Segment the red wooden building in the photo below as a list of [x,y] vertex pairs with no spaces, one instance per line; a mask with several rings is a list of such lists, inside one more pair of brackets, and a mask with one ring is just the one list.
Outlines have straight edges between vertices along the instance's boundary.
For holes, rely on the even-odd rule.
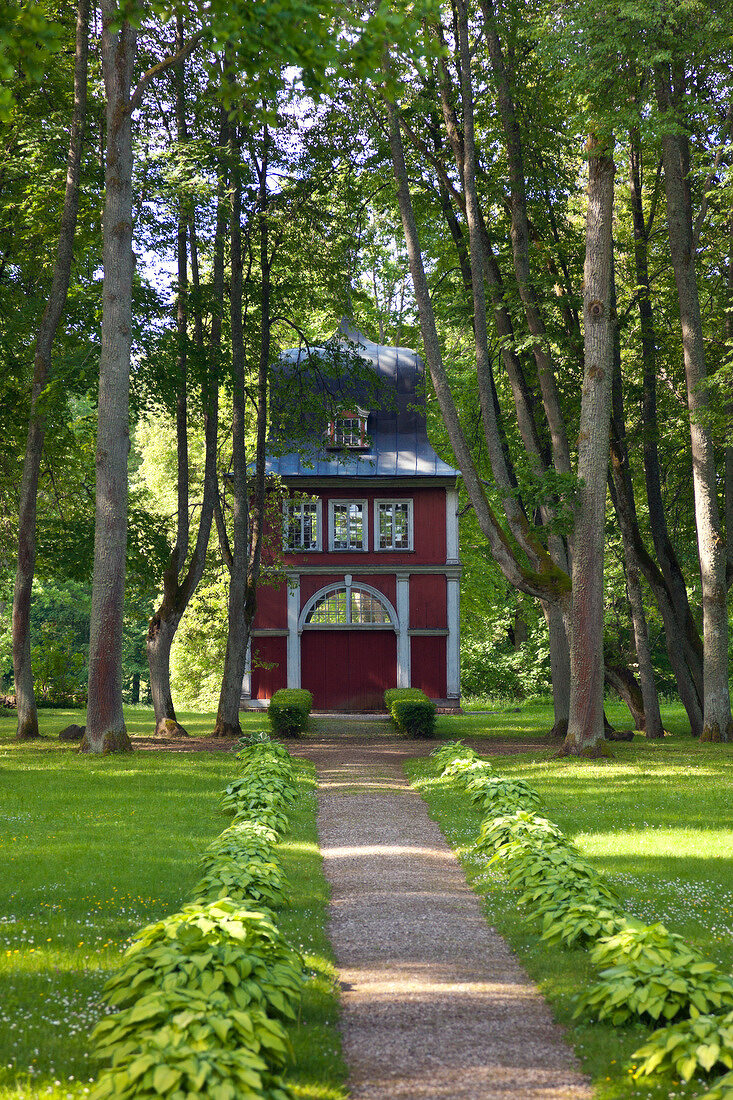
[[[268,456],[268,472],[286,490],[282,508],[282,537],[287,583],[260,586],[242,702],[243,707],[265,706],[277,688],[304,687],[313,693],[315,710],[375,711],[383,709],[383,691],[392,686],[415,686],[444,707],[459,706],[459,562],[456,472],[436,455],[426,436],[423,363],[414,351],[376,345],[343,322],[340,331],[376,377],[371,387],[357,381],[346,387],[335,403],[327,381],[317,371],[308,384],[323,392],[323,421],[314,426],[312,446]],[[283,357],[286,371],[298,372],[305,357],[296,349]]]

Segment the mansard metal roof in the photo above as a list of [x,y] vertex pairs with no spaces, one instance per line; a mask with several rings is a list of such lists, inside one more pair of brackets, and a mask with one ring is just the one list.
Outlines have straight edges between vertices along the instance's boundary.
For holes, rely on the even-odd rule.
[[[276,394],[288,394],[290,407],[284,424],[273,430],[275,437],[268,448],[267,473],[285,478],[455,478],[459,472],[438,457],[427,438],[425,411],[424,366],[417,353],[409,349],[375,344],[344,320],[339,327],[337,339],[353,362],[356,355],[363,365],[361,369],[347,367],[338,378],[319,368],[320,356],[328,357],[326,349],[291,349],[280,355],[272,397],[275,410],[284,403]],[[326,436],[327,426],[338,408],[369,410],[367,424],[367,446],[358,450],[328,448]],[[318,411],[314,417],[312,406],[305,415],[311,423],[302,426],[296,443],[286,423],[299,416],[292,406],[294,395],[299,391],[308,394],[311,405],[315,395]]]

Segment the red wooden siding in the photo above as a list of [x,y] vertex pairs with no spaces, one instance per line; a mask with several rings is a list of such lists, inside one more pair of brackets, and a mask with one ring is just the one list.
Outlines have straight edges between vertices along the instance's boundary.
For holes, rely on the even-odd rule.
[[302,686],[313,693],[314,708],[350,711],[383,711],[383,694],[386,687],[396,684],[396,637],[394,631],[368,630],[304,630],[301,639]]
[[445,699],[447,695],[446,664],[446,636],[433,637],[429,636],[413,636],[411,640],[411,683],[413,687],[421,689],[431,699]]
[[[251,699],[270,699],[276,690],[286,687],[287,682],[287,637],[253,637],[252,644]],[[267,668],[259,667],[261,664],[272,665]]]
[[276,586],[261,583],[257,589],[257,608],[254,623],[254,629],[287,629],[287,583],[281,583]]
[[413,574],[410,579],[410,618],[409,627],[414,628],[437,628],[444,629],[447,625],[447,593],[445,576],[441,574]]
[[[301,601],[299,610],[301,610],[311,596],[322,589],[331,585],[344,583],[344,572],[340,574],[326,575],[321,574],[311,575],[300,575],[300,593]],[[320,554],[318,559],[320,565]]]

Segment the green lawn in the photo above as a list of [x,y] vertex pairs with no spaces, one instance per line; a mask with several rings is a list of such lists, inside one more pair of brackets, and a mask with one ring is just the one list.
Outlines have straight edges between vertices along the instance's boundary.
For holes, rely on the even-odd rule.
[[[79,756],[75,745],[59,744],[55,735],[66,723],[83,720],[79,711],[41,711],[42,741],[17,744],[14,713],[0,713],[0,922],[3,926],[0,960],[0,1099],[83,1097],[93,1074],[86,1038],[99,1013],[99,991],[134,930],[179,908],[195,881],[197,855],[227,822],[216,812],[217,795],[233,771],[233,758],[220,751],[189,753],[142,752],[106,757]],[[496,758],[497,770],[526,777],[545,799],[546,811],[612,879],[630,910],[646,920],[661,919],[727,968],[733,959],[733,746],[703,746],[678,735],[655,744],[642,738],[612,746],[613,759],[593,762],[558,761],[554,744],[537,742],[551,724],[550,707],[496,705],[460,717],[440,716],[437,729],[441,737],[480,736],[501,741],[526,739],[529,752]],[[295,906],[283,915],[282,929],[304,952],[313,975],[294,1042],[299,1063],[292,1079],[307,1100],[343,1100],[345,1073],[334,1025],[337,1013],[332,959],[325,935],[325,889],[318,856],[312,776],[303,765],[303,795],[281,852],[292,886]],[[691,1097],[701,1087],[641,1086],[631,1081],[624,1061],[649,1029],[570,1024],[572,993],[592,979],[585,953],[544,948],[533,930],[522,926],[497,869],[464,856],[468,875],[486,897],[487,917],[512,944],[553,1005],[596,1084],[597,1099]],[[450,841],[460,849],[476,835],[479,818],[453,791],[430,779],[430,764],[417,760],[410,767]],[[146,708],[129,708],[126,719],[132,736],[150,735],[153,715]],[[185,714],[180,719],[194,735],[210,731],[213,716]],[[663,717],[668,730],[684,728],[682,708],[667,707]],[[617,726],[630,725],[623,706],[611,704],[606,711]],[[264,728],[264,714],[242,715],[245,729]],[[372,724],[346,723],[350,735],[371,736]],[[322,727],[330,736],[340,733],[332,721]]]
[[[51,738],[20,746],[12,740],[14,724],[4,714],[0,728],[0,925],[0,1098],[41,1097],[84,1097],[95,1071],[88,1054],[88,1034],[98,1017],[100,990],[134,930],[179,909],[197,878],[197,859],[202,850],[228,823],[217,811],[217,795],[233,773],[234,761],[230,754],[141,752],[105,757],[82,756]],[[300,1095],[315,1100],[340,1100],[344,1073],[334,1024],[337,1008],[331,957],[324,930],[326,893],[316,843],[314,782],[309,764],[300,767],[302,797],[291,818],[293,827],[282,846],[283,865],[291,880],[293,906],[280,923],[290,940],[302,949],[313,976],[293,1038],[298,1057],[297,1081]],[[42,711],[43,727],[55,731],[79,714]],[[208,718],[193,716],[204,729]]]
[[[542,796],[545,814],[562,828],[612,881],[629,911],[647,922],[662,920],[727,970],[733,965],[733,745],[702,746],[686,738],[673,737],[656,744],[638,736],[633,743],[614,744],[612,759],[593,762],[572,762],[550,758],[542,751],[493,758],[498,773],[524,777]],[[669,1080],[650,1086],[634,1082],[628,1073],[627,1057],[652,1029],[640,1025],[619,1028],[571,1020],[573,994],[595,979],[584,951],[549,948],[540,943],[535,929],[518,922],[514,896],[506,888],[497,866],[471,856],[467,849],[478,832],[480,817],[456,788],[435,779],[431,763],[415,760],[408,768],[450,843],[458,850],[472,885],[484,896],[488,920],[505,936],[552,1004],[557,1017],[569,1028],[569,1038],[594,1081],[598,1100],[640,1097],[659,1099],[699,1095],[704,1089],[700,1081],[684,1087]]]

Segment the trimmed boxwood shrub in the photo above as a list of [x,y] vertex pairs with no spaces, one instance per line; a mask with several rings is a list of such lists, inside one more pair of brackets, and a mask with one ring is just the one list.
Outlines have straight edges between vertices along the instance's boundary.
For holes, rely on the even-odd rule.
[[407,735],[430,738],[434,734],[436,710],[435,704],[420,690],[415,688],[395,688],[386,690],[384,697],[385,704],[396,727]]
[[273,694],[268,710],[268,716],[273,732],[282,735],[297,736],[306,728],[308,717],[312,708],[313,700],[312,694],[304,689],[280,689]]

